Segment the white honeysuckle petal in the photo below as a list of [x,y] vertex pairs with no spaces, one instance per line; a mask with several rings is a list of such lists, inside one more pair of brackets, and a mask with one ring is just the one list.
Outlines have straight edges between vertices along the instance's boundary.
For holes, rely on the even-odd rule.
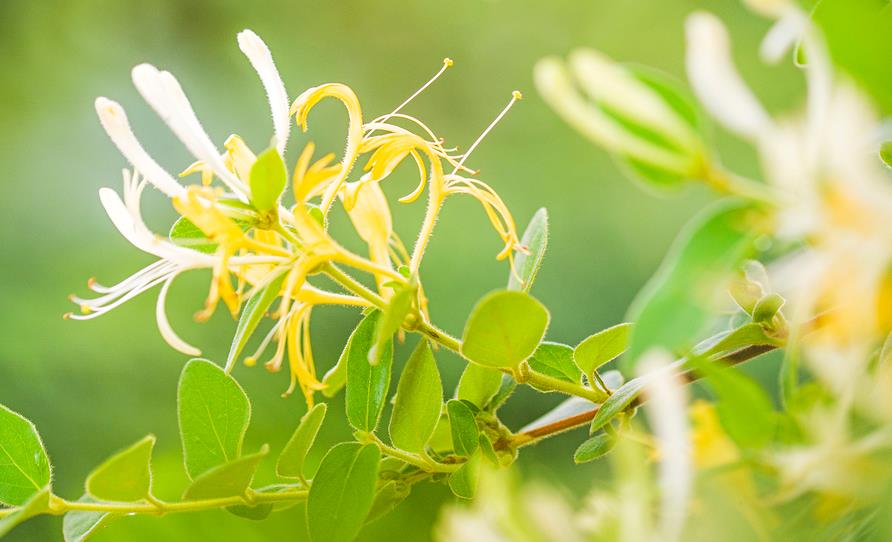
[[138,214],[131,214],[119,195],[113,190],[105,187],[100,189],[99,194],[102,205],[118,231],[133,245],[143,251],[172,262],[180,267],[212,267],[215,262],[214,256],[178,246],[157,236],[147,229]]
[[649,351],[641,360],[639,371],[647,381],[644,392],[649,400],[644,404],[660,451],[658,482],[660,488],[661,504],[658,525],[659,541],[670,542],[680,540],[688,510],[688,502],[691,492],[693,477],[691,446],[686,408],[687,404],[687,395],[685,387],[678,374],[672,370],[672,358],[664,351]]
[[156,304],[156,318],[160,334],[167,343],[176,350],[184,354],[195,357],[201,355],[201,351],[197,348],[187,343],[178,336],[172,328],[166,316],[165,305],[166,298],[171,284],[178,275],[174,273],[164,282],[159,293]]
[[741,78],[732,60],[728,33],[717,17],[704,12],[697,12],[688,17],[686,24],[687,47],[686,64],[689,80],[697,96],[709,113],[731,131],[751,140],[757,140],[766,132],[771,129],[772,122],[768,114]]
[[257,73],[265,89],[269,101],[276,140],[276,148],[283,157],[290,132],[289,101],[285,87],[268,48],[259,36],[251,30],[247,29],[239,33],[237,37],[239,46]]
[[790,12],[775,23],[766,35],[763,40],[760,47],[760,55],[765,62],[772,63],[777,63],[799,40],[802,37],[805,27],[808,23],[808,19],[797,10]]
[[570,69],[579,82],[582,89],[593,99],[607,104],[621,113],[690,148],[697,146],[697,138],[690,128],[665,102],[662,98],[635,78],[624,68],[600,52],[589,49],[581,49],[573,52],[569,58]]
[[155,186],[169,197],[179,196],[185,189],[159,165],[154,161],[137,140],[129,124],[125,111],[118,103],[104,97],[100,97],[95,100],[95,108],[102,126],[110,138],[125,158]]
[[168,72],[159,70],[150,64],[140,64],[132,69],[132,78],[137,90],[193,155],[197,159],[206,162],[222,181],[241,198],[245,199],[247,192],[244,186],[226,167],[219,152],[197,118],[189,101],[175,77]]

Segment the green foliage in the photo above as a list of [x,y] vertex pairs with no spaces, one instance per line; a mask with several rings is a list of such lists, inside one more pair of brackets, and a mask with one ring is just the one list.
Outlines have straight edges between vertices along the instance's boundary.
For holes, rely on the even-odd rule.
[[[64,514],[62,527],[64,542],[82,542],[90,538],[117,516],[106,512],[78,511],[72,511]],[[76,502],[83,503],[93,503],[98,502],[94,498],[88,495],[84,495]]]
[[731,274],[754,250],[754,242],[758,235],[757,211],[750,205],[728,200],[711,207],[688,224],[673,245],[656,274],[636,298],[629,312],[629,320],[635,322],[631,335],[629,350],[623,360],[626,367],[632,367],[643,353],[653,347],[661,347],[675,352],[688,350],[713,316],[719,295],[724,293],[723,285],[729,280]]
[[472,499],[475,495],[479,483],[480,471],[482,464],[482,452],[478,450],[472,453],[466,462],[461,465],[455,472],[450,475],[448,483],[451,490],[458,497],[465,499]]
[[600,433],[589,438],[578,447],[574,453],[574,463],[579,464],[586,463],[602,457],[611,451],[616,443],[616,437],[607,433]]
[[51,489],[47,486],[32,494],[28,500],[21,504],[21,506],[12,513],[4,517],[0,517],[0,537],[3,537],[19,524],[35,516],[48,512],[50,508]]
[[270,282],[255,292],[245,303],[240,316],[225,365],[227,372],[231,370],[248,341],[256,330],[263,317],[280,293],[283,283],[288,274],[284,269],[277,275],[273,276]]
[[[168,235],[170,240],[175,244],[182,247],[208,254],[212,254],[216,252],[219,246],[216,242],[210,240],[207,236],[200,228],[187,218],[181,216],[172,225]],[[244,220],[235,220],[236,224],[245,232],[253,226],[253,222]]]
[[51,466],[41,439],[34,425],[25,418],[0,404],[0,503],[13,506],[24,505],[38,492],[49,486],[51,479]]
[[193,359],[186,364],[181,375],[178,388],[178,417],[186,470],[192,480],[212,468],[235,460],[240,456],[244,437],[251,417],[251,406],[241,386],[218,366],[205,359]]
[[528,361],[530,367],[537,372],[572,383],[580,383],[582,373],[573,360],[574,350],[569,346],[552,342],[542,342]]
[[497,395],[502,385],[502,373],[498,370],[473,363],[469,363],[465,367],[456,390],[456,398],[470,402],[482,409]]
[[427,340],[422,339],[407,362],[399,382],[389,428],[391,439],[394,445],[403,450],[414,452],[421,452],[433,433],[441,413],[443,398],[443,389],[437,364]]
[[408,497],[411,492],[411,485],[399,481],[391,480],[384,484],[377,492],[365,522],[370,523],[386,515],[392,511]]
[[470,361],[490,367],[516,369],[518,365],[532,354],[543,338],[549,322],[549,313],[541,303],[525,293],[510,291],[496,291],[485,296],[474,308],[465,327],[461,352]]
[[276,472],[280,477],[304,479],[303,469],[306,457],[315,440],[327,412],[327,406],[324,402],[316,405],[303,416],[298,426],[281,453],[276,464]]
[[529,292],[541,266],[545,255],[548,241],[548,214],[546,208],[540,208],[534,215],[523,234],[520,242],[528,250],[528,254],[520,253],[515,256],[515,263],[516,273],[512,272],[509,276],[507,289]]
[[714,392],[718,399],[716,407],[722,425],[732,439],[739,445],[746,448],[758,448],[766,445],[773,438],[778,420],[771,400],[765,392],[755,381],[733,368],[729,368],[697,358],[691,361],[696,370],[707,377],[706,384]]
[[573,358],[577,366],[587,375],[593,375],[600,367],[621,355],[627,348],[632,327],[632,323],[621,323],[591,335],[577,345],[573,353]]
[[281,156],[275,148],[269,148],[258,155],[250,170],[249,181],[251,196],[251,201],[255,208],[262,213],[275,209],[278,205],[278,201],[287,184],[287,173],[286,166]]
[[244,495],[250,486],[261,460],[269,453],[269,447],[265,444],[259,452],[241,457],[214,467],[197,476],[187,488],[183,496],[183,500],[199,500],[238,496]]
[[474,454],[479,444],[478,429],[474,413],[466,403],[460,400],[455,399],[447,401],[447,411],[449,418],[454,452],[458,455],[468,457]]
[[394,286],[394,292],[387,306],[378,318],[373,346],[369,353],[369,362],[376,366],[388,350],[388,346],[391,342],[394,334],[398,331],[412,308],[412,302],[416,293],[416,288],[411,284]]
[[375,497],[375,491],[379,466],[381,457],[378,447],[372,444],[361,445],[357,443],[342,443],[333,447],[324,457],[315,477],[307,502],[307,521],[311,540],[315,542],[349,542],[356,537],[370,510]]
[[604,427],[609,422],[621,413],[627,410],[632,403],[636,400],[643,389],[647,384],[649,379],[645,376],[634,379],[627,382],[615,391],[600,407],[591,424],[590,430],[593,432]]
[[145,499],[151,495],[152,476],[151,463],[152,453],[156,440],[155,435],[148,435],[133,445],[109,458],[89,475],[86,481],[86,490],[89,495],[98,499],[123,502],[131,502]]
[[346,395],[346,407],[348,420],[352,426],[358,430],[372,432],[377,426],[383,409],[390,383],[392,360],[392,340],[387,340],[381,350],[378,364],[372,365],[369,361],[369,353],[374,345],[377,322],[381,315],[380,311],[374,311],[366,316],[359,324],[350,338],[346,348],[346,372],[347,376]]

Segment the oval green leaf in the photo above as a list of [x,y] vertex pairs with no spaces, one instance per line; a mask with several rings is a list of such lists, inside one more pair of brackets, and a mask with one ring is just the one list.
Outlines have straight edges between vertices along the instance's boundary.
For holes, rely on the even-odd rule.
[[0,539],[7,534],[18,525],[27,520],[38,515],[50,512],[50,499],[52,495],[50,487],[46,486],[35,493],[15,511],[4,517],[0,518]]
[[287,184],[287,173],[286,166],[281,156],[275,148],[269,148],[257,156],[256,160],[250,169],[249,180],[251,195],[251,202],[257,210],[263,212],[271,210],[277,207],[279,198]]
[[[98,532],[110,521],[119,516],[106,512],[71,511],[65,514],[63,518],[62,528],[63,532],[63,538],[65,542],[83,542],[91,537]],[[84,495],[76,502],[85,503],[89,503],[98,502],[94,498],[88,495]]]
[[240,316],[225,366],[225,371],[230,372],[245,346],[257,328],[264,315],[280,293],[284,281],[288,273],[282,270],[266,285],[253,294],[245,303]]
[[574,454],[574,462],[580,464],[592,461],[601,457],[610,452],[616,443],[616,438],[606,433],[601,433],[590,438],[581,444],[576,450]]
[[178,387],[178,418],[186,470],[192,479],[214,467],[233,461],[240,456],[244,437],[251,417],[251,406],[245,393],[239,384],[219,367],[208,360],[194,359],[187,363],[181,375]]
[[513,291],[496,291],[485,296],[474,308],[465,327],[461,352],[468,360],[488,367],[507,368],[515,368],[532,354],[543,338],[549,322],[549,313],[541,303],[526,293]]
[[356,538],[368,514],[374,499],[381,456],[379,448],[373,444],[362,445],[358,443],[342,443],[333,447],[324,457],[316,474],[308,496],[306,517],[311,540],[315,542],[349,542]]
[[479,444],[478,428],[474,414],[469,406],[462,401],[453,399],[447,402],[447,411],[449,419],[453,444],[453,449],[456,454],[467,457],[472,455],[476,451]]
[[111,457],[93,471],[88,477],[85,484],[87,493],[95,498],[106,501],[129,502],[138,501],[146,498],[151,495],[152,476],[151,463],[152,453],[156,440],[155,435],[148,435],[135,444]]
[[366,523],[370,523],[386,515],[392,511],[409,496],[411,489],[411,485],[397,480],[391,480],[385,484],[378,490],[366,520]]
[[346,357],[347,372],[346,395],[346,408],[348,420],[355,429],[371,432],[377,427],[384,405],[390,382],[392,361],[392,340],[386,340],[378,365],[369,364],[369,353],[374,343],[377,323],[381,313],[375,310],[365,317],[359,324],[348,342]]
[[567,345],[551,342],[542,342],[527,362],[534,371],[562,380],[578,384],[581,379],[581,371],[574,362],[573,349]]
[[456,393],[457,399],[469,401],[482,410],[496,395],[500,389],[503,373],[499,370],[468,362],[460,378]]
[[649,379],[645,377],[640,377],[629,381],[613,392],[613,393],[600,407],[591,424],[591,431],[593,432],[601,428],[622,412],[628,408],[639,395],[648,382]]
[[427,340],[422,338],[403,370],[398,386],[389,428],[392,444],[398,448],[411,452],[422,452],[426,443],[430,438],[437,424],[442,407],[443,389],[437,364]]
[[527,248],[529,254],[519,253],[515,256],[514,265],[516,272],[510,272],[507,289],[526,292],[530,290],[543,261],[547,246],[548,236],[548,216],[546,208],[540,208],[534,215],[522,236],[521,244]]
[[482,453],[479,452],[474,454],[457,470],[450,475],[448,484],[452,492],[458,497],[465,499],[472,499],[476,493],[477,488],[479,481]]
[[276,466],[276,471],[279,476],[289,478],[297,478],[304,479],[303,470],[306,457],[315,440],[327,412],[327,404],[319,403],[307,412],[301,419],[300,423],[278,458]]
[[44,447],[36,428],[30,421],[0,404],[0,503],[12,506],[22,506],[34,495],[50,484],[51,476],[51,467]]
[[261,460],[269,453],[269,447],[265,445],[258,452],[215,467],[195,478],[185,491],[183,496],[183,500],[200,500],[239,496],[244,495],[251,483]]
[[597,369],[621,355],[627,349],[632,328],[632,323],[621,323],[593,334],[581,342],[575,349],[573,355],[576,365],[587,375],[592,375]]
[[411,309],[416,290],[414,284],[396,284],[394,288],[394,293],[387,306],[382,312],[378,319],[375,334],[374,347],[370,350],[368,361],[375,366],[381,361],[381,356],[387,352],[387,344],[392,341],[393,336],[401,327],[406,317]]

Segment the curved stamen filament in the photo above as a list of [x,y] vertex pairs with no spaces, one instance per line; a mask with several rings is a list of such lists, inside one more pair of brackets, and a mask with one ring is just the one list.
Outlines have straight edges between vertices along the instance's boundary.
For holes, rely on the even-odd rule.
[[461,159],[451,174],[457,173],[462,167],[466,161],[477,147],[494,127],[500,122],[502,118],[506,115],[516,102],[522,99],[522,94],[516,90],[512,92],[512,97],[510,101],[484,131],[480,135],[469,148],[467,152],[463,154]]

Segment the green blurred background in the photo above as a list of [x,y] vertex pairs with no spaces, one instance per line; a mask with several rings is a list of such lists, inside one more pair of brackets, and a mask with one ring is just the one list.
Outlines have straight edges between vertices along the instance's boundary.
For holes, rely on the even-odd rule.
[[[94,119],[93,99],[101,94],[122,102],[143,145],[172,173],[186,167],[192,159],[132,88],[128,70],[144,60],[173,72],[182,83],[206,129],[220,146],[227,135],[237,131],[256,149],[266,146],[272,131],[262,86],[236,46],[235,34],[246,26],[260,34],[270,47],[292,98],[309,86],[330,81],[342,81],[356,89],[368,118],[391,110],[439,67],[443,56],[455,58],[455,68],[408,109],[452,143],[467,147],[517,88],[526,96],[470,160],[508,203],[521,227],[541,205],[551,212],[549,254],[533,292],[553,311],[549,339],[573,344],[590,333],[621,320],[630,300],[654,270],[679,226],[711,196],[694,188],[670,198],[654,196],[623,179],[608,157],[573,132],[546,107],[533,88],[531,74],[536,59],[584,45],[599,48],[618,59],[650,64],[683,78],[683,20],[692,10],[704,8],[719,13],[731,28],[741,69],[773,108],[793,105],[802,86],[793,69],[764,67],[753,54],[768,25],[732,0],[399,1],[259,2],[176,0],[1,0],[0,9],[0,163],[3,169],[0,343],[0,401],[37,423],[55,465],[55,488],[65,497],[78,498],[86,473],[107,455],[151,432],[158,435],[156,484],[162,497],[175,498],[184,482],[175,417],[175,384],[185,358],[162,342],[154,321],[154,293],[147,294],[101,318],[87,322],[62,321],[70,292],[85,293],[88,276],[110,284],[152,261],[122,240],[103,213],[96,193],[100,186],[120,187],[120,171],[126,164]],[[438,226],[423,272],[435,322],[457,335],[476,298],[505,284],[508,267],[494,260],[500,244],[476,201],[449,200]],[[221,512],[119,521],[95,538],[100,541],[305,539],[301,506],[256,524]],[[301,397],[280,398],[288,376],[241,367],[236,372],[256,406],[247,446],[282,446],[305,409]],[[196,273],[176,283],[168,312],[179,333],[216,361],[224,357],[235,325],[222,307],[208,325],[190,320],[206,294],[207,274]],[[598,482],[602,466],[573,467],[571,453],[583,435],[570,433],[525,451],[518,464],[525,477],[561,484],[578,496]],[[424,483],[394,514],[364,529],[362,539],[386,539],[398,532],[412,540],[427,540],[449,489]],[[342,309],[319,309],[315,314],[313,333],[318,362],[323,371],[333,364],[358,315]],[[311,137],[325,149],[339,150],[346,120],[338,105],[324,102],[310,118]],[[560,397],[519,392],[505,409],[506,422],[517,428],[560,401]],[[61,541],[61,520],[51,518],[30,522],[8,537],[13,541]],[[152,190],[143,202],[148,223],[163,233],[174,217],[169,203]],[[335,399],[321,440],[326,444],[349,438],[341,395]],[[753,156],[745,147],[718,133],[724,161],[754,175]],[[424,205],[420,202],[394,209],[397,231],[412,242]],[[384,188],[394,198],[410,190],[415,177],[407,168]],[[439,356],[447,387],[456,383],[462,362],[445,353]],[[291,164],[308,136],[295,134],[289,148]],[[349,234],[343,216],[333,226],[336,232]],[[410,345],[396,351],[401,364]],[[267,467],[259,482],[272,479]]]

